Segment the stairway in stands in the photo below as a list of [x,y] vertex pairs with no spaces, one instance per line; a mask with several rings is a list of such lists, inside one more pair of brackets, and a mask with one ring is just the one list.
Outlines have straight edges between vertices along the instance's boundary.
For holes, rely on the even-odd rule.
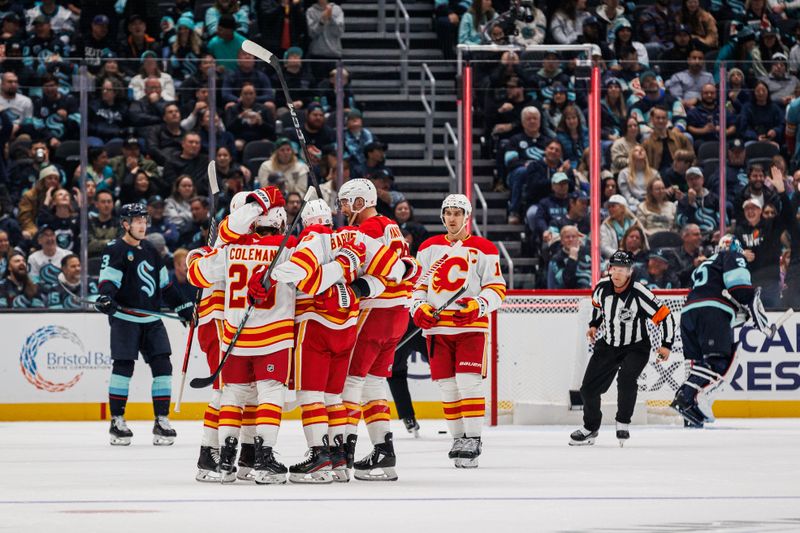
[[[433,0],[408,1],[404,3],[410,17],[409,94],[404,96],[401,86],[400,47],[395,36],[394,0],[387,0],[386,35],[378,32],[378,1],[343,2],[346,31],[343,40],[345,64],[351,75],[351,86],[359,103],[364,107],[364,124],[384,142],[388,143],[387,164],[395,173],[397,187],[414,206],[416,219],[434,234],[443,232],[439,216],[440,203],[449,190],[450,178],[443,159],[445,122],[455,129],[457,124],[455,74],[455,63],[444,63],[432,25]],[[473,163],[474,181],[480,186],[488,205],[488,238],[496,242],[503,241],[515,264],[515,288],[532,287],[533,276],[529,273],[532,260],[520,257],[520,227],[506,225],[506,193],[492,192],[494,160],[480,158],[480,132],[477,128],[473,132]],[[436,110],[434,118],[434,156],[432,162],[425,159],[425,110],[420,97],[420,74],[423,62],[427,64],[436,80]],[[477,202],[474,217],[479,221],[483,215]],[[508,267],[501,257],[504,273]]]

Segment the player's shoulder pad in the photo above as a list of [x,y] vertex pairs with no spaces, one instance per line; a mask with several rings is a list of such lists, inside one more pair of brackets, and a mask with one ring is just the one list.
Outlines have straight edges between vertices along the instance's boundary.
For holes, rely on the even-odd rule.
[[429,238],[422,242],[418,249],[418,253],[429,247],[440,245],[441,246],[449,246],[452,244],[446,238],[445,234],[441,234]]
[[385,217],[381,216],[375,216],[367,219],[358,226],[358,230],[371,237],[375,238],[379,238],[383,237],[386,224],[383,219],[389,220]]
[[334,232],[330,227],[323,225],[319,224],[315,224],[305,227],[298,237],[299,240],[302,240],[306,237],[313,234],[330,234]]
[[495,245],[487,239],[474,235],[470,235],[467,239],[463,241],[463,246],[479,250],[486,255],[498,255],[499,253]]

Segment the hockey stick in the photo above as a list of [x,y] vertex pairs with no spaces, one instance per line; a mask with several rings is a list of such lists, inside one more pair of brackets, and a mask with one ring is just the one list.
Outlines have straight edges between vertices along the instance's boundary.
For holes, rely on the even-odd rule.
[[[310,162],[307,146],[295,111],[292,102],[280,65],[274,55],[253,41],[247,40],[241,45],[243,50],[270,64],[277,72],[292,118],[296,134],[307,162]],[[216,370],[212,375],[205,378],[195,378],[190,381],[191,388],[204,388],[212,384],[220,374],[224,365],[229,357],[254,308],[253,304],[248,304],[245,314],[230,342],[227,349]],[[277,265],[277,260],[285,248],[289,238],[300,221],[302,212],[307,203],[304,199],[291,225],[287,230],[265,275],[264,279],[268,279]],[[309,166],[309,176],[319,199],[323,198],[316,176]]]
[[[181,378],[176,402],[174,408],[174,412],[180,412],[181,403],[184,391],[192,343],[199,319],[198,314],[198,310],[202,297],[202,289],[198,288],[195,293],[193,318],[190,324],[185,349],[181,372]],[[219,190],[215,164],[215,160],[210,160],[207,171],[209,182],[210,197],[209,223],[208,246],[213,246],[216,239],[216,221],[215,216],[216,206],[215,197]]]
[[[447,302],[435,310],[433,313],[434,318],[438,319],[440,315],[445,309],[456,301],[467,290],[466,283],[447,301]],[[404,337],[396,346],[395,351],[403,346],[415,337],[419,333],[422,331],[422,327],[418,327]]]
[[[765,334],[768,340],[772,339],[782,325],[794,315],[794,308],[787,308],[778,318],[774,323],[769,325],[770,332]],[[727,289],[722,289],[722,295],[736,307],[738,311],[746,315],[751,319],[749,309],[738,301],[733,296]]]
[[[176,314],[162,312],[122,306],[117,306],[117,311],[132,316],[139,316],[137,317],[151,316],[164,319],[177,320],[184,320]],[[70,291],[62,284],[60,285],[69,293],[77,303],[97,306],[98,302],[96,300],[88,299],[82,299]]]

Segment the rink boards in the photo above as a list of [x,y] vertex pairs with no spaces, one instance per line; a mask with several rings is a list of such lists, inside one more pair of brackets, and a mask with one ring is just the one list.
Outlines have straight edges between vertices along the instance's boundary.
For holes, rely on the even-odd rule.
[[[0,327],[4,356],[0,365],[0,420],[95,420],[108,418],[107,395],[111,364],[109,349],[109,330],[106,317],[95,313],[10,313],[4,315]],[[741,341],[739,364],[733,383],[722,395],[714,409],[719,417],[773,417],[800,416],[800,318],[796,313],[770,342],[757,331],[737,330]],[[514,359],[521,362],[516,375],[524,379],[528,367],[533,375],[548,374],[547,385],[569,391],[574,372],[553,372],[560,365],[564,354],[574,347],[576,336],[583,334],[583,327],[574,320],[537,317],[534,324],[531,317],[501,313],[496,315],[497,355],[503,360]],[[427,364],[413,355],[409,367],[411,393],[419,418],[442,418],[438,389],[430,382]],[[132,419],[151,419],[149,369],[140,361],[131,383],[129,414]],[[165,321],[173,352],[173,402],[177,395],[187,331],[178,321]],[[173,418],[199,419],[209,396],[209,389],[195,390],[186,385],[182,412]],[[189,378],[209,375],[205,358],[194,345],[189,367]],[[529,337],[536,327],[548,327],[548,350],[540,349]],[[297,413],[288,413],[287,418],[297,417]],[[773,321],[779,313],[769,313]],[[488,394],[491,380],[486,381]]]

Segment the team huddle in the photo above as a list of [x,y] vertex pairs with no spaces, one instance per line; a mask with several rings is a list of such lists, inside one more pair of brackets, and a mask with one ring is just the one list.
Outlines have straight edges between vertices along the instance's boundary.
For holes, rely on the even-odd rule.
[[[458,467],[477,467],[485,402],[481,383],[486,371],[488,314],[499,307],[506,293],[496,248],[487,241],[466,232],[472,208],[464,195],[449,195],[443,203],[442,218],[449,233],[423,242],[417,260],[409,255],[407,243],[395,222],[376,213],[376,188],[367,180],[350,180],[338,191],[341,211],[351,225],[334,230],[332,211],[323,200],[309,200],[300,214],[304,231],[278,252],[287,228],[283,196],[274,186],[236,195],[231,202],[231,214],[220,223],[216,245],[195,250],[187,257],[189,281],[204,290],[198,308],[198,340],[213,373],[223,354],[231,348],[205,413],[197,480],[206,481],[252,480],[259,484],[292,482],[303,483],[347,482],[351,474],[359,480],[396,480],[397,474],[385,380],[391,373],[395,348],[407,329],[409,311],[427,339],[431,356],[432,377],[441,387],[444,411],[454,440],[449,455]],[[274,456],[287,390],[295,390],[309,451],[304,461],[286,468]],[[354,459],[359,421],[363,418],[374,450],[360,461]],[[246,315],[246,321],[234,343],[234,336]]]

